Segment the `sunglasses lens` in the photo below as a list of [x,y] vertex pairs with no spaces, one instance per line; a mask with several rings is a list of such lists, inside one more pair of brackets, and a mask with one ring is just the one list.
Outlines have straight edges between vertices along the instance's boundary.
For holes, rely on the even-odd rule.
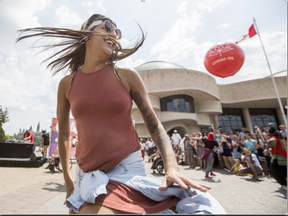
[[[113,28],[113,27],[111,22],[107,20],[106,22],[105,20],[105,30],[108,32],[112,32]],[[115,33],[117,37],[117,39],[121,39],[122,35],[121,30],[119,29],[115,29]]]
[[107,21],[105,23],[105,29],[107,32],[111,32],[112,30],[112,26],[111,22]]
[[121,39],[122,37],[122,33],[120,29],[116,29],[115,31],[118,39]]

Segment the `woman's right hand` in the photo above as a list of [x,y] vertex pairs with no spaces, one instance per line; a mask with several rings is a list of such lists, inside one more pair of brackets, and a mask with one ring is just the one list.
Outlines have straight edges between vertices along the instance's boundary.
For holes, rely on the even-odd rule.
[[66,193],[66,198],[63,204],[64,206],[66,203],[66,199],[68,198],[73,194],[75,186],[73,179],[70,177],[72,176],[68,177],[69,178],[65,179]]

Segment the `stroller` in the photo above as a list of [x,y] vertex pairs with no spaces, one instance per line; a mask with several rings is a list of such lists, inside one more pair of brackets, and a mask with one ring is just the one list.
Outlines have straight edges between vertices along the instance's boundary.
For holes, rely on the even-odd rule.
[[152,163],[151,169],[153,170],[153,174],[155,174],[155,171],[156,169],[159,174],[165,174],[164,163],[162,158],[161,155],[157,155],[156,157],[157,158],[153,160],[152,158],[153,165]]

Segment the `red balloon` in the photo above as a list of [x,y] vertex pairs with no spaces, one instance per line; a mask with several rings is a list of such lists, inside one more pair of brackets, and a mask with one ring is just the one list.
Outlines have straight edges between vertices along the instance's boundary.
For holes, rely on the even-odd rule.
[[227,77],[232,76],[239,71],[242,66],[244,62],[244,53],[242,49],[237,45],[234,43],[227,42],[225,43],[216,45],[209,49],[205,56],[204,63],[205,66],[208,71],[212,74],[216,76],[224,78]]

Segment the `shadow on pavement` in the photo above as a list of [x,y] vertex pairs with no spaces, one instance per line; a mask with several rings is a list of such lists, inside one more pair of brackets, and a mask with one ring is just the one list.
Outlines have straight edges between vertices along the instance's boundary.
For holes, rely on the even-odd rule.
[[210,183],[221,183],[221,179],[216,179],[218,180],[214,179],[207,179],[203,178],[202,180]]
[[[279,190],[275,190],[275,192],[271,192],[273,195],[277,197],[284,198],[282,199],[287,199],[287,191],[282,190],[278,189]],[[278,193],[284,195],[282,196],[281,196],[277,194],[273,194],[274,193]]]
[[65,185],[63,184],[51,182],[50,183],[46,183],[46,187],[41,188],[44,190],[52,191],[63,192],[67,191],[66,190]]

